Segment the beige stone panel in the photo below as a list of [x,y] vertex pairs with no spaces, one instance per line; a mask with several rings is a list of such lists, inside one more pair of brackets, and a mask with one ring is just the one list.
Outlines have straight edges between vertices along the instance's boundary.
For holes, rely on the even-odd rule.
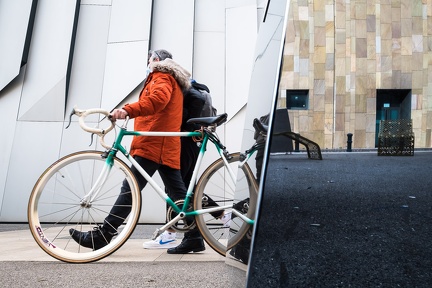
[[404,73],[411,73],[413,68],[412,63],[412,57],[407,55],[402,55],[401,58],[401,72]]
[[412,55],[412,47],[413,49],[412,42],[412,37],[401,37],[401,55]]
[[335,54],[333,53],[326,53],[326,60],[325,67],[326,71],[333,71],[334,73],[335,65],[335,60],[334,58]]
[[402,37],[401,36],[401,24],[400,20],[398,21],[396,21],[392,22],[392,37],[393,39],[398,38]]
[[296,27],[298,27],[297,30],[297,35],[302,39],[309,39],[309,21],[298,21]]
[[[368,75],[376,72],[376,60],[374,59],[369,59],[369,58],[365,61],[367,61],[366,66],[367,64],[367,73]],[[375,80],[375,77],[374,78]]]
[[327,104],[327,101],[324,105],[324,110],[326,120],[327,119],[332,119],[333,122],[334,113],[333,112],[334,108],[333,103],[333,98],[331,94],[329,94],[330,100]]
[[413,53],[412,56],[412,65],[413,70],[423,70],[423,53]]
[[340,11],[345,12],[347,8],[346,7],[346,1],[344,0],[335,0],[336,10],[336,11]]
[[391,89],[400,89],[401,81],[401,71],[399,70],[393,70],[392,81]]
[[345,93],[346,89],[346,76],[336,76],[336,94],[341,95]]
[[335,131],[344,131],[345,116],[344,113],[336,113],[335,116]]
[[309,131],[309,117],[307,116],[302,116],[300,115],[299,117],[298,132],[301,133],[305,131]]
[[313,59],[314,63],[325,63],[326,57],[326,52],[325,47],[315,47],[314,51]]
[[421,129],[422,119],[422,113],[424,113],[420,110],[412,110],[411,112],[411,116],[413,123],[413,129]]
[[[325,28],[326,22],[325,16],[325,12],[323,11],[314,11],[313,19],[315,28],[316,27],[320,27]],[[314,2],[318,2],[318,1],[314,1]],[[321,1],[319,1],[319,2],[323,2]]]
[[415,35],[423,35],[423,21],[422,17],[413,17],[412,20],[412,34]]
[[366,58],[367,56],[367,43],[366,38],[357,38],[356,41],[356,57],[359,58]]
[[303,76],[299,78],[298,89],[308,89],[310,88],[309,81],[310,83],[309,78],[310,77],[308,77]]
[[325,111],[325,103],[324,105],[325,99],[325,95],[315,95],[313,98],[313,105],[314,103],[313,109],[314,113],[321,112]]
[[314,75],[315,79],[325,80],[325,64],[323,63],[317,63],[315,64],[314,65]]
[[287,56],[284,56],[283,63],[283,71],[290,71],[294,70],[294,57],[291,55]]
[[325,25],[326,37],[327,38],[334,38],[335,32],[335,26],[333,21],[327,21]]
[[[400,8],[401,6],[401,0],[392,0],[388,1],[390,2],[392,8]],[[376,0],[378,1],[380,0]]]
[[312,140],[318,144],[318,145],[324,149],[329,148],[325,146],[324,139],[324,135],[322,131],[322,130],[320,131],[313,131],[313,132],[310,137],[312,137],[309,139],[314,139]]
[[[412,1],[412,16],[419,17],[421,17],[423,14],[423,4],[425,4],[426,0],[421,1],[419,0],[415,1]],[[431,4],[430,2],[429,5]]]
[[333,147],[333,134],[325,134],[324,137],[324,144],[323,148],[326,149],[332,149]]
[[367,94],[368,96],[369,97],[375,97],[376,85],[376,73],[368,73],[366,77],[367,77],[367,82],[366,86],[368,90]]
[[401,19],[401,36],[404,37],[410,37],[412,34],[412,22],[411,18],[407,19],[403,19],[405,18]]
[[335,58],[338,59],[345,59],[346,57],[346,44],[344,43],[342,44],[336,44],[335,47]]
[[334,20],[334,11],[335,7],[334,5],[334,1],[325,1],[327,2],[325,6],[325,20],[328,22],[333,22]]
[[336,95],[335,100],[336,101],[335,104],[336,113],[344,113],[345,109],[345,95]]
[[392,55],[400,55],[401,51],[401,39],[399,38],[393,38],[392,41]]
[[357,120],[357,116],[361,114],[359,113],[366,113],[367,109],[367,96],[364,94],[356,94],[355,97],[355,106],[356,118]]
[[401,18],[404,19],[411,18],[412,14],[412,4],[413,0],[401,0]]
[[412,44],[413,46],[412,51],[413,53],[418,52],[423,52],[423,36],[421,35],[412,35]]
[[356,1],[355,6],[355,19],[366,19],[367,11],[366,1]]
[[392,52],[392,47],[393,43],[392,39],[382,39],[381,44],[381,54],[384,56],[391,56],[393,51]]
[[368,15],[367,14],[366,21],[367,32],[371,32],[375,33],[376,31],[376,16],[372,14]]
[[421,89],[423,86],[423,71],[413,71],[412,74],[412,89]]
[[371,132],[373,133],[366,133],[366,146],[361,148],[366,148],[370,149],[371,148],[375,148],[375,132]]
[[358,58],[357,61],[357,66],[356,64],[357,69],[356,72],[356,76],[366,76],[367,74],[367,67],[368,69],[367,62],[367,58]]
[[368,97],[366,101],[367,101],[367,106],[366,113],[375,115],[376,111],[376,98]]
[[392,57],[390,56],[382,56],[381,59],[381,72],[390,73],[391,73],[393,69],[392,68]]
[[381,1],[380,10],[380,21],[382,24],[385,23],[390,24],[392,20],[392,13],[391,5],[387,4],[382,4],[382,2]]
[[347,24],[346,18],[346,14],[341,12],[336,12],[335,23],[335,29],[338,29],[345,30],[348,23]]
[[[432,11],[428,13],[429,17],[427,18],[426,22],[427,20],[426,26],[427,24],[427,35],[431,35],[432,33],[432,17],[429,16],[431,16],[432,16]],[[430,10],[432,10],[432,5],[428,5]]]
[[432,53],[429,52],[428,54],[424,53],[423,54],[423,69],[426,70],[430,69],[430,68],[432,64]]
[[390,72],[382,72],[381,75],[381,89],[391,89],[392,83],[392,78],[393,74],[391,70]]
[[376,75],[376,88],[378,89],[382,88],[382,77],[381,73],[382,74],[381,72],[377,72]]
[[335,39],[331,37],[328,37],[327,36],[325,45],[326,49],[326,53],[329,54],[334,54],[335,52]]
[[[306,6],[299,6],[298,9],[298,20],[303,21],[308,21],[309,19],[309,8]],[[294,15],[296,15],[295,13]]]
[[355,124],[356,130],[365,130],[366,128],[366,114],[364,113],[356,113],[355,118]]
[[392,39],[392,23],[382,23],[380,27],[381,29],[381,34],[380,32],[381,39],[385,39],[387,40]]
[[284,89],[285,90],[290,89],[294,89],[293,84],[293,72],[288,72],[284,71],[283,73],[282,71],[280,82],[280,89]]
[[365,119],[366,123],[365,130],[367,133],[374,133],[376,128],[376,115],[374,114],[366,114],[366,118]]
[[326,38],[325,27],[315,27],[314,36],[314,45],[317,46],[325,46],[326,42]]
[[367,92],[368,86],[367,88],[368,78],[366,73],[364,76],[356,76],[355,81],[355,92],[356,94],[365,95]]
[[365,147],[366,141],[366,135],[365,130],[358,130],[356,129],[353,134],[353,148],[361,148]]
[[347,145],[347,136],[345,132],[343,131],[336,131],[334,135],[334,141],[333,148],[336,149],[346,149]]
[[299,56],[302,58],[308,58],[309,56],[309,50],[310,40],[308,39],[300,39],[299,42]]
[[325,118],[324,127],[324,134],[332,135],[333,133],[333,119],[331,118]]
[[346,43],[346,30],[344,29],[337,29],[336,32],[335,40],[336,44],[336,47],[338,47],[338,44],[343,44],[344,49],[340,49],[345,51],[345,47],[344,46]]
[[412,87],[412,73],[402,73],[401,78],[401,89],[411,89]]
[[370,59],[375,59],[376,55],[376,34],[373,32],[369,32],[368,31],[366,40],[367,42],[367,58]]
[[317,79],[315,79],[314,82],[314,95],[324,95],[325,93],[325,80]]
[[325,73],[326,89],[327,89],[331,88],[333,92],[334,88],[334,77],[335,79],[334,71],[332,70],[326,70]]
[[324,112],[318,111],[320,112],[314,112],[313,117],[312,115],[313,120],[313,124],[312,129],[314,131],[320,130],[318,131],[323,131],[324,127],[323,126],[325,122],[323,121],[325,120],[324,116]]
[[325,9],[325,2],[327,1],[312,1],[313,3],[313,8],[314,12],[319,11],[324,11]]
[[366,11],[367,15],[376,15],[376,6],[375,1],[367,1],[367,9]]

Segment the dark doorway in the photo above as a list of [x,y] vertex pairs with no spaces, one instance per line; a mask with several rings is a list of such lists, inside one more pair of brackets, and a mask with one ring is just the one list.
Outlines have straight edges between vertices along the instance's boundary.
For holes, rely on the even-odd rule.
[[386,120],[411,119],[411,89],[378,89],[376,99],[376,128],[375,147],[379,146],[378,145],[378,140],[379,126],[380,120]]

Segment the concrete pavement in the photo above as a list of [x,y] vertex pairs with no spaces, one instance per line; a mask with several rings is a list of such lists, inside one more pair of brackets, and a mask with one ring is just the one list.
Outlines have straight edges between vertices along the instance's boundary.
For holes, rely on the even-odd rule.
[[[76,286],[103,287],[208,287],[244,287],[246,279],[246,266],[236,261],[228,259],[218,254],[209,247],[204,251],[199,253],[180,255],[173,255],[167,254],[165,249],[158,249],[150,250],[141,248],[143,241],[147,241],[156,226],[148,225],[138,226],[130,239],[115,253],[97,262],[86,264],[70,264],[59,261],[46,254],[36,243],[30,233],[26,224],[2,223],[0,227],[0,271],[1,287],[72,287]],[[178,243],[180,243],[182,234],[178,233]]]

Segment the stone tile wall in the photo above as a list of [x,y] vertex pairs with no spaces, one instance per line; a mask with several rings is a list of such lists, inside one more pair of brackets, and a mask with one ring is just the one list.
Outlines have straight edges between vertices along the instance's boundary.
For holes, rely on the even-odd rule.
[[[375,148],[376,100],[376,89],[412,89],[411,115],[415,136],[415,148],[431,147],[432,105],[432,0],[331,0],[296,0],[291,2],[284,54],[283,70],[280,85],[280,96],[285,89],[309,89],[309,110],[288,110],[293,131],[297,132],[316,142],[324,149],[346,149],[347,133],[353,133],[353,148]],[[282,95],[278,105],[283,106],[285,102]]]

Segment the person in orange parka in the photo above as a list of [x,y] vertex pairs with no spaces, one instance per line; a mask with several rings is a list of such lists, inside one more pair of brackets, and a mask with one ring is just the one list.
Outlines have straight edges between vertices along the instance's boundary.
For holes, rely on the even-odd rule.
[[[122,109],[114,109],[111,113],[112,120],[123,119],[128,116],[134,119],[134,131],[160,131],[179,132],[182,123],[183,105],[183,91],[190,89],[190,73],[172,60],[172,54],[165,50],[154,50],[149,55],[149,73],[146,79],[138,101],[134,103],[126,104]],[[185,197],[186,189],[180,173],[180,152],[181,146],[180,137],[166,136],[137,136],[132,140],[130,153],[146,172],[151,176],[158,171],[165,186],[171,194],[170,196],[174,201]],[[96,250],[101,248],[108,244],[117,233],[117,229],[130,212],[129,205],[131,201],[129,184],[125,180],[120,194],[109,215],[105,219],[103,225],[95,227],[93,231],[83,232],[71,228],[69,232],[73,239],[82,246]],[[132,171],[136,177],[140,190],[148,183],[135,167],[131,167]],[[175,241],[175,239],[161,239],[161,241]]]

